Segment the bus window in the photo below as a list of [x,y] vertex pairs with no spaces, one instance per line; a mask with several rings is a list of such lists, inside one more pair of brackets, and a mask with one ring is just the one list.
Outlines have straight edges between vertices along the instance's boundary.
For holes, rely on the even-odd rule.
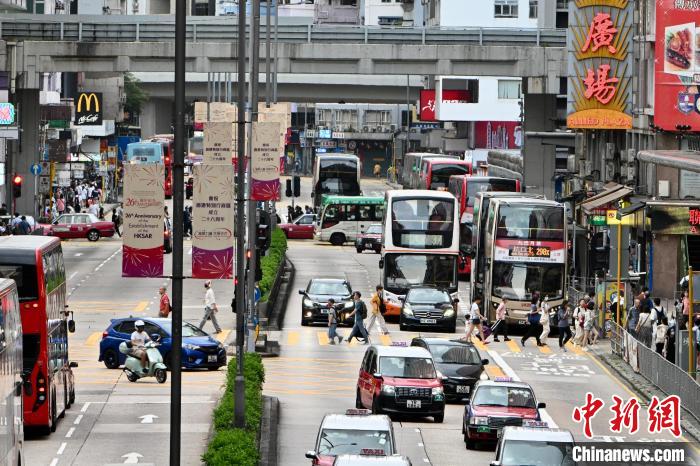
[[497,234],[498,238],[520,239],[527,240],[546,240],[563,241],[564,234],[561,208],[555,207],[511,206],[503,205],[499,210],[499,220]]
[[378,221],[382,221],[384,216],[384,205],[374,205],[374,215],[373,220]]
[[373,207],[375,206],[369,205],[362,205],[360,206],[359,207],[359,220],[362,221],[372,221],[373,219]]
[[392,240],[394,245],[401,247],[441,248],[450,246],[454,225],[454,200],[419,199],[395,200],[392,205]]
[[322,219],[322,228],[329,228],[337,224],[341,221],[340,214],[341,213],[340,206],[336,205],[327,205],[323,214]]
[[345,205],[344,208],[345,212],[345,216],[344,220],[349,221],[357,221],[358,219],[358,206],[356,205]]
[[38,289],[36,279],[36,267],[33,265],[4,265],[0,264],[0,278],[8,278],[14,280],[17,285],[20,302],[38,299]]
[[23,334],[23,371],[28,374],[31,374],[38,358],[40,350],[40,336],[37,334]]

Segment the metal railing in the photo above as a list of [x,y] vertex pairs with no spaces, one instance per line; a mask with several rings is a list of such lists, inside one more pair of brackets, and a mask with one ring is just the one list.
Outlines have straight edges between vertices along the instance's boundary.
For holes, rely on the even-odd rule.
[[[302,43],[341,44],[345,43],[370,44],[455,45],[523,46],[551,47],[564,47],[566,43],[566,29],[482,28],[416,28],[361,26],[333,26],[305,24],[279,24],[279,42],[290,43]],[[41,15],[6,15],[0,15],[0,38],[5,40],[102,42],[166,42],[174,40],[174,16],[116,15],[102,16],[68,15],[47,16]],[[235,17],[189,17],[187,25],[187,41],[192,42],[218,43],[235,41],[239,37]],[[265,34],[266,26],[261,24],[261,35]]]
[[643,344],[622,328],[612,322],[611,344],[612,352],[623,359],[642,376],[666,394],[679,396],[681,400],[681,405],[697,419],[700,420],[700,385],[686,372],[676,365],[668,361],[662,356]]

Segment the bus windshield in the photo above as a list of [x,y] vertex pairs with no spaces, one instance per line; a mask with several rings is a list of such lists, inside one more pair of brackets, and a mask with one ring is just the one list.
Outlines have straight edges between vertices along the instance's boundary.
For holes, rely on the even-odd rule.
[[403,255],[389,254],[385,258],[385,286],[387,290],[400,294],[405,294],[411,286],[426,284],[450,290],[456,290],[457,286],[456,268],[457,256],[447,255],[402,254]]
[[493,267],[493,294],[499,297],[522,301],[530,300],[534,292],[539,292],[541,296],[546,296],[550,299],[559,299],[563,298],[564,274],[564,264],[529,264],[495,261]]
[[516,188],[516,180],[500,179],[490,179],[488,180],[481,180],[477,181],[471,180],[467,180],[467,206],[473,207],[476,195],[479,192],[515,192]]
[[39,292],[37,284],[37,274],[36,267],[33,265],[0,264],[0,278],[6,278],[14,280],[17,286],[20,302],[37,300],[39,297]]
[[356,162],[351,160],[330,159],[320,161],[319,176],[318,183],[319,194],[334,194],[352,196],[360,195],[360,187],[358,179],[358,166]]
[[563,207],[523,205],[506,205],[500,205],[496,237],[500,239],[516,239],[558,241],[564,241],[564,218]]
[[434,189],[448,186],[450,176],[469,174],[469,169],[468,165],[462,164],[435,164],[432,169],[431,184],[430,188]]
[[424,198],[418,199],[394,200],[392,204],[392,240],[394,245],[399,247],[428,249],[450,247],[454,229],[454,200]]
[[132,143],[127,146],[127,159],[128,163],[162,163],[163,153],[163,146],[159,143]]

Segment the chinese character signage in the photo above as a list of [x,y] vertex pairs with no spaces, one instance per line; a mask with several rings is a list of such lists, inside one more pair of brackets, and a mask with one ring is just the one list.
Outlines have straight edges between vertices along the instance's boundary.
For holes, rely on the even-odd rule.
[[633,66],[631,53],[633,32],[633,0],[571,0],[569,4],[569,12],[570,24],[567,37],[568,49],[568,111],[567,124],[568,128],[589,129],[632,129],[631,104],[631,85]]
[[[420,91],[420,110],[419,115],[420,121],[427,122],[437,121],[436,110],[436,89],[424,89]],[[452,90],[442,89],[442,101],[443,105],[460,104],[466,104],[471,102],[470,92],[466,90]]]
[[700,0],[656,0],[655,84],[654,123],[665,130],[677,131],[677,125],[689,125],[691,131],[700,131]]
[[519,262],[523,261],[527,262],[548,263],[564,263],[566,255],[565,242],[547,241],[511,240],[497,240],[495,246],[495,260],[507,262]]
[[280,168],[279,157],[280,151],[279,142],[280,123],[276,122],[253,122],[253,129],[252,152],[252,178],[251,199],[257,201],[276,201],[280,199]]
[[649,208],[648,216],[651,218],[651,231],[656,234],[679,235],[700,235],[700,206],[686,206],[679,205],[677,206],[654,206]]
[[[284,153],[287,135],[287,128],[289,127],[290,117],[287,113],[276,113],[269,111],[265,111],[258,114],[258,122],[274,122],[279,123],[279,143],[277,143],[280,168],[280,171],[284,169],[285,154]],[[274,110],[272,108],[268,110]]]
[[160,277],[163,273],[163,242],[164,220],[164,166],[160,164],[126,164],[124,168],[124,183],[123,208],[124,216],[122,276],[127,277]]
[[232,123],[237,121],[237,106],[234,104],[222,102],[194,102],[194,113],[195,123],[199,124],[208,122],[227,122]]
[[102,125],[102,93],[88,92],[82,92],[78,94],[76,102],[76,107],[74,124],[77,126],[98,126]]
[[202,164],[193,167],[194,183],[192,219],[193,224],[192,277],[202,279],[225,279],[233,277],[234,250],[234,167],[230,163],[226,165],[214,165]]
[[203,163],[207,164],[224,165],[230,165],[233,159],[236,155],[236,146],[235,125],[231,123],[219,122],[210,122],[204,124],[203,157]]

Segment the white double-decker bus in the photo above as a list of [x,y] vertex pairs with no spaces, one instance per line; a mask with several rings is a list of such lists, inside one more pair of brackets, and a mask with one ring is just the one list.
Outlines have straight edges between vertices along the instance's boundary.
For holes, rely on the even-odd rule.
[[457,269],[459,257],[459,227],[457,202],[452,193],[426,190],[389,190],[385,196],[385,211],[383,223],[383,237],[380,263],[381,275],[388,315],[399,316],[401,304],[400,298],[404,297],[410,287],[420,285],[433,285],[445,289],[451,294],[456,294],[458,286]]

